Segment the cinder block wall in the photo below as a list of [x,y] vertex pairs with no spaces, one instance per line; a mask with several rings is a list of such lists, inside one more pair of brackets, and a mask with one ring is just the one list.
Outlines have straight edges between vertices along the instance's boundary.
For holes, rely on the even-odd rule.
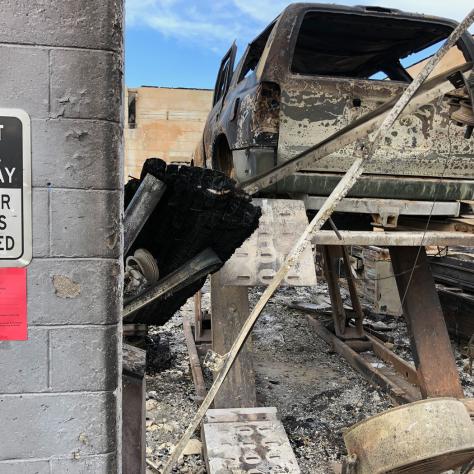
[[28,296],[29,340],[25,342],[0,342],[0,474],[22,474],[109,473],[120,472],[120,389],[121,291],[122,127],[122,96],[123,0],[1,0],[0,5],[0,107],[22,108],[30,114],[32,121],[33,207],[34,259],[28,269]]

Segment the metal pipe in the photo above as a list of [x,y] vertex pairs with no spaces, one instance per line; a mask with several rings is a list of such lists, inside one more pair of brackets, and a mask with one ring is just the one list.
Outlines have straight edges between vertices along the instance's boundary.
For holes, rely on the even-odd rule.
[[124,255],[126,255],[135,240],[166,190],[166,184],[148,173],[143,180],[128,206],[125,212],[124,221]]

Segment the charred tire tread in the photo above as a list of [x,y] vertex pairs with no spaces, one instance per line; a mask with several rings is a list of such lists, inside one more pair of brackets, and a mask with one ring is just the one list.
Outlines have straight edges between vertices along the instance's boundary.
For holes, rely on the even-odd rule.
[[[125,208],[130,202],[142,179],[149,173],[166,183],[168,188],[128,253],[132,254],[137,248],[144,248],[151,252],[158,262],[160,277],[164,277],[206,248],[211,247],[223,262],[227,261],[238,247],[256,230],[261,213],[260,208],[253,206],[250,197],[237,189],[234,181],[218,171],[189,166],[167,165],[163,160],[152,158],[146,161],[143,167],[140,180],[132,178],[125,186]],[[162,325],[195,293],[203,286],[205,278],[173,294],[168,299],[157,302],[136,313],[134,321],[138,323]]]

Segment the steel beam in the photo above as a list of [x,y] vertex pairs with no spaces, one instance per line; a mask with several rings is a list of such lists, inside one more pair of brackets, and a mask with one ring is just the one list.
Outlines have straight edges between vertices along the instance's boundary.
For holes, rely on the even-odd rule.
[[[336,207],[335,212],[342,212],[372,214],[384,214],[388,212],[396,211],[398,215],[411,215],[422,216],[426,215],[455,217],[459,216],[460,210],[460,202],[446,202],[416,201],[400,199],[353,198],[344,198]],[[319,210],[323,205],[327,198],[326,196],[316,196],[308,195],[304,197],[305,208],[311,210]]]
[[429,267],[425,247],[390,247],[390,254],[403,310],[408,326],[411,339],[412,349],[420,387],[423,398],[449,396],[460,398],[464,396],[445,321],[433,278]]
[[352,245],[375,246],[412,246],[417,247],[421,245],[426,246],[430,245],[449,246],[474,246],[474,234],[465,232],[441,231],[394,231],[390,232],[362,231],[347,231],[339,230],[340,238],[336,235],[334,231],[318,231],[312,238],[313,243],[319,245],[344,245],[348,246]]
[[339,337],[343,337],[347,323],[347,319],[342,298],[340,292],[338,277],[335,271],[335,263],[341,255],[340,252],[340,247],[330,246],[323,246],[323,265],[325,278],[327,283],[330,297],[335,334]]

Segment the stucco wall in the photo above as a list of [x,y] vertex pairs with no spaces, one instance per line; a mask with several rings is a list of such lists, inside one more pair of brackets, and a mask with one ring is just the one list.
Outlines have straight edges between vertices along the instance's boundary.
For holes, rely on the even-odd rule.
[[148,157],[159,157],[169,162],[186,163],[190,162],[194,150],[200,138],[208,114],[211,108],[213,92],[209,90],[195,89],[182,89],[142,87],[135,89],[128,89],[128,103],[133,95],[136,101],[135,106],[136,115],[134,129],[127,123],[125,131],[125,178],[130,175],[138,177],[143,163]]

